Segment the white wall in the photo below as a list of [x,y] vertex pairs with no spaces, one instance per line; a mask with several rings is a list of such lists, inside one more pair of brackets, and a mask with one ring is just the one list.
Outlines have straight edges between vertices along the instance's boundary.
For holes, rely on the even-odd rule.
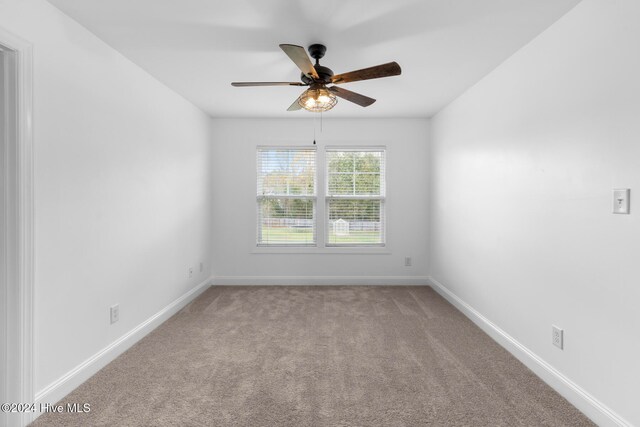
[[[342,283],[396,283],[423,282],[428,270],[426,240],[427,242],[428,121],[415,119],[359,120],[332,119],[329,112],[324,117],[322,134],[320,131],[320,120],[316,122],[316,141],[320,152],[328,145],[387,145],[387,198],[386,205],[388,254],[367,254],[364,249],[357,254],[335,254],[339,249],[312,250],[296,249],[274,254],[256,253],[256,146],[261,145],[312,145],[314,124],[313,119],[264,120],[254,119],[214,119],[213,174],[214,213],[213,266],[216,283],[243,284],[267,283],[271,284]],[[404,267],[404,256],[413,257],[413,267]],[[304,111],[293,114],[311,114]],[[363,279],[351,276],[368,276]]]
[[[628,421],[640,426],[640,313],[637,306],[640,299],[640,202],[633,204],[631,215],[612,215],[612,187],[631,187],[633,200],[640,200],[640,58],[638,54],[640,2],[633,0],[586,0],[441,112],[432,120],[431,245],[433,277],[517,340]],[[551,324],[565,329],[565,351],[551,345]]]
[[[208,277],[210,269],[210,118],[168,89],[86,30],[43,0],[2,0],[0,4],[0,27],[34,44],[34,102],[36,269],[35,288],[36,390],[40,391]],[[109,322],[109,305],[120,303],[120,322],[111,326]],[[195,267],[194,278],[187,279],[188,266]],[[205,262],[205,272],[198,272],[199,261]]]

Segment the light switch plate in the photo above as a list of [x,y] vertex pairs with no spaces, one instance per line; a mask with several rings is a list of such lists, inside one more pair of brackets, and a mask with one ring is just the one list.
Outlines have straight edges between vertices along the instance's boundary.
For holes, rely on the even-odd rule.
[[629,210],[630,202],[630,189],[614,189],[613,192],[614,197],[613,198],[613,213],[618,214],[629,214],[630,208]]

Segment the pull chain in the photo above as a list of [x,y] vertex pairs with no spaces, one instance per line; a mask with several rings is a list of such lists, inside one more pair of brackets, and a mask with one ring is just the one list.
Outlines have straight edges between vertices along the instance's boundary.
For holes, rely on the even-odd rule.
[[[317,120],[317,116],[314,116],[313,123],[313,128],[314,134],[313,141],[313,145],[316,145],[316,134]],[[320,131],[322,134],[323,130],[323,114],[321,110],[320,115]]]

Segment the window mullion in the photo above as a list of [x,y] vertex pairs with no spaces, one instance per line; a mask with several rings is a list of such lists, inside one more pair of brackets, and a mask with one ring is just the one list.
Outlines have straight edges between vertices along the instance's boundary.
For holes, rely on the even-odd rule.
[[328,174],[325,174],[325,166],[326,160],[325,156],[317,155],[316,158],[316,187],[315,185],[316,195],[319,196],[315,203],[316,233],[316,240],[318,247],[324,247],[328,233],[325,217],[328,211],[326,208],[326,196],[328,192]]
[[356,195],[356,152],[352,153],[352,157],[353,173],[352,177],[353,187],[353,195]]

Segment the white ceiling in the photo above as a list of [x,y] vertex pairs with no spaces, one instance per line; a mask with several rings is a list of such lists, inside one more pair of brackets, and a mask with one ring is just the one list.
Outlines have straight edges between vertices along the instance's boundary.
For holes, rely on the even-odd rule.
[[363,108],[342,100],[327,115],[334,117],[430,117],[577,4],[579,0],[288,0],[48,0],[174,90],[214,117],[310,117],[307,111],[285,112],[304,87],[233,88],[230,81],[298,81],[300,72],[278,46],[281,42],[306,46],[313,43],[324,43],[328,49],[320,64],[331,67],[336,74],[397,60],[403,71],[401,76],[346,84],[342,87],[378,99],[371,107]]

